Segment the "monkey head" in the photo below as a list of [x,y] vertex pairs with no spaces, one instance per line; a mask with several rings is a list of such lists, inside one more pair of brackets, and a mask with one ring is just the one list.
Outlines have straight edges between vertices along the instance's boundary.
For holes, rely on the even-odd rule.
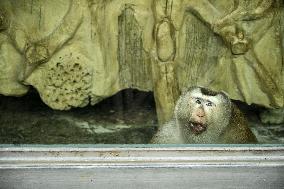
[[192,87],[187,91],[183,94],[182,94],[177,102],[175,109],[175,118],[177,123],[184,135],[192,135],[196,136],[198,135],[202,135],[208,132],[217,132],[219,133],[229,124],[231,115],[231,101],[225,93],[221,92],[215,92],[204,88],[198,87]]

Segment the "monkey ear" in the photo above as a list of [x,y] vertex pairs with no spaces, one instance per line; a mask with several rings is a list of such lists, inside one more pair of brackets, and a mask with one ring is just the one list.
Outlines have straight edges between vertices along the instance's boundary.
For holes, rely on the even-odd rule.
[[228,102],[230,107],[232,107],[233,103],[231,100],[229,94],[228,96],[228,92],[227,94],[226,92],[222,90],[222,91],[219,92],[219,93],[221,96],[223,98]]
[[222,90],[221,89],[220,94],[221,94],[227,98],[230,99],[230,96],[229,95],[226,91]]

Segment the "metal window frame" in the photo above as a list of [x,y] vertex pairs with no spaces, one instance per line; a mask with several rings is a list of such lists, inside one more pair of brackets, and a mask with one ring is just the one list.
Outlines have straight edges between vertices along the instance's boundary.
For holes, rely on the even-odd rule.
[[256,145],[61,145],[40,145],[36,146],[28,145],[15,146],[11,145],[4,145],[0,146],[0,188],[76,188],[76,186],[83,188],[91,188],[95,187],[104,188],[156,188],[161,185],[167,188],[250,188],[284,188],[284,145],[277,144],[273,145],[264,145],[258,144]]

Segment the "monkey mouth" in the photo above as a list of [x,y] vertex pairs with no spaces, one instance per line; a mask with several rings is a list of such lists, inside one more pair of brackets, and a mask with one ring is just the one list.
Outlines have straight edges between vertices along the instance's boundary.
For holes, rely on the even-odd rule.
[[194,122],[190,122],[189,125],[190,130],[196,135],[200,134],[205,131],[206,131],[207,127],[205,124]]

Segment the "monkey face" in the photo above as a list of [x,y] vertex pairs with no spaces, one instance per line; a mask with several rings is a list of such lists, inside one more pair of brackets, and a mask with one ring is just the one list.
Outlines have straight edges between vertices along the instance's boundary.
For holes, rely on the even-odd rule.
[[190,99],[188,100],[189,106],[189,111],[191,112],[188,124],[187,124],[192,133],[193,133],[196,135],[200,134],[207,130],[209,114],[208,112],[209,112],[213,111],[216,106],[216,104],[210,100],[199,95],[193,95],[193,94],[189,97]]
[[[224,117],[229,117],[227,110],[230,104],[230,100],[225,96],[221,93],[210,93],[210,95],[204,94],[200,88],[194,88],[181,96],[177,103],[175,111],[176,118],[179,124],[185,132],[189,132],[195,135],[199,135],[203,133],[208,130],[215,129],[219,129],[220,124],[224,123]],[[217,126],[219,128],[213,128]]]

